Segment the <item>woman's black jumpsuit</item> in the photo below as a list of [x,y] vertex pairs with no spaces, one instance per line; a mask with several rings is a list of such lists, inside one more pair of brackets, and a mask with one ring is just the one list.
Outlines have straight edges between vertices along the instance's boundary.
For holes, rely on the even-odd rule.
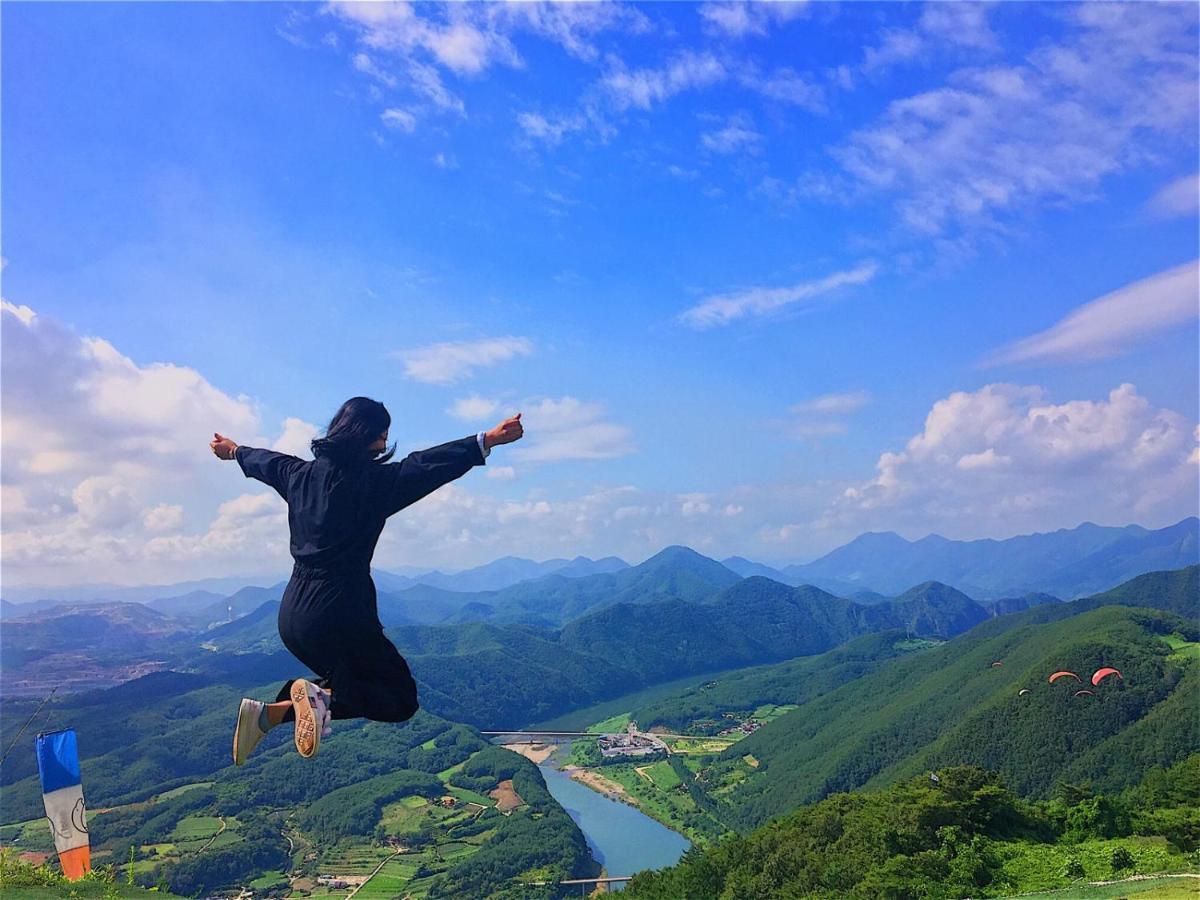
[[[235,457],[245,475],[273,487],[287,503],[293,572],[284,592],[278,618],[279,633],[288,650],[320,677],[320,684],[332,690],[331,714],[334,719],[362,717],[378,721],[399,722],[412,718],[418,708],[416,685],[404,659],[385,635],[378,617],[375,587],[370,575],[370,561],[387,518],[485,461],[480,441],[474,436],[413,453],[398,463],[341,464],[321,455],[311,462],[270,450],[238,446]],[[290,681],[279,694],[280,701],[289,699]]]

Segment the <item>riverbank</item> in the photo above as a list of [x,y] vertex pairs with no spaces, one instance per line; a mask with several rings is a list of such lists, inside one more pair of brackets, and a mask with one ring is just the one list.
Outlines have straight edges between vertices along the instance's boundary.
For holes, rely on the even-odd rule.
[[569,771],[557,768],[550,762],[539,767],[551,794],[577,824],[584,835],[594,859],[611,876],[626,876],[642,870],[663,868],[677,863],[690,844],[685,837],[650,817],[633,803],[622,798],[621,786],[591,772],[574,767]]

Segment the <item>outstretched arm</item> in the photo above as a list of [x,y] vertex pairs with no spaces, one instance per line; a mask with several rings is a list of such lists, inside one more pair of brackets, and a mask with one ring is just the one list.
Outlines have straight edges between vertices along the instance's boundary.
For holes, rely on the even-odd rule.
[[287,485],[292,470],[303,462],[299,458],[267,449],[245,447],[218,433],[214,433],[214,440],[210,442],[210,448],[219,459],[237,461],[244,475],[260,481],[273,488],[283,499],[287,500]]
[[419,500],[440,487],[462,476],[472,467],[483,464],[492,447],[517,441],[524,434],[518,413],[490,430],[478,435],[412,453],[399,462],[379,467],[379,488],[385,516],[389,516]]

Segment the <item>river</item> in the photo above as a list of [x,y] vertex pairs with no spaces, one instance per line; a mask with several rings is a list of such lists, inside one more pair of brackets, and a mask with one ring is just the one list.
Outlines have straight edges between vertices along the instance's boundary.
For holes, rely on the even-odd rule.
[[631,875],[640,870],[661,868],[675,864],[690,845],[688,840],[630,805],[609,799],[572,779],[565,773],[550,765],[540,765],[540,770],[553,797],[567,811],[583,832],[593,856],[605,869],[608,876]]

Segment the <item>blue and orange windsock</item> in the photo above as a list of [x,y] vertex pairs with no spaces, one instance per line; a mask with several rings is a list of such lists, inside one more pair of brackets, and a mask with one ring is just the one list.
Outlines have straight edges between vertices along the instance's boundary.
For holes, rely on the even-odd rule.
[[38,734],[36,741],[36,751],[46,813],[64,874],[70,880],[79,879],[90,870],[90,849],[81,781],[76,735],[72,729]]

